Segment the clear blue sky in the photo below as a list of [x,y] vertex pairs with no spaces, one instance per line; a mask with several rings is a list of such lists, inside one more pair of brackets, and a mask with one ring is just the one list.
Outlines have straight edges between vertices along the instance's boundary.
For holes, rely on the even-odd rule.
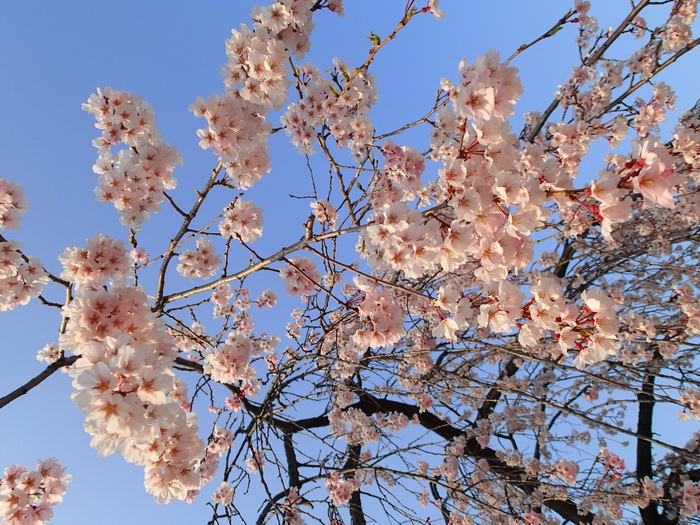
[[[112,4],[85,1],[47,2],[30,0],[5,3],[0,21],[0,116],[0,176],[23,185],[31,207],[19,231],[5,232],[55,273],[61,273],[57,257],[67,246],[82,245],[97,232],[126,238],[114,208],[94,200],[95,176],[91,169],[97,155],[90,142],[97,134],[91,116],[81,111],[81,104],[101,85],[136,92],[155,108],[160,133],[184,154],[185,165],[175,171],[183,195],[201,183],[215,164],[213,154],[198,149],[195,131],[201,124],[186,109],[197,97],[224,91],[219,71],[225,61],[224,41],[246,18],[255,2],[244,0],[174,0],[168,3],[127,0]],[[57,457],[74,478],[53,522],[57,525],[203,523],[209,516],[205,503],[218,482],[213,481],[196,504],[156,505],[142,487],[143,470],[118,457],[100,458],[89,446],[89,436],[82,431],[83,418],[70,399],[69,377],[58,373],[51,380],[0,412],[0,468],[15,463],[33,466],[37,458]],[[521,43],[532,41],[574,4],[563,0],[498,1],[443,0],[444,21],[425,14],[417,19],[378,57],[374,74],[378,77],[380,100],[374,116],[378,131],[385,131],[417,117],[430,107],[441,77],[455,78],[460,58],[470,61],[494,47],[505,60]],[[370,44],[367,38],[371,31],[384,37],[402,15],[405,0],[346,0],[346,18],[324,13],[319,16],[308,59],[326,70],[335,55],[354,65],[361,62]],[[58,313],[35,303],[0,315],[0,353],[5,364],[0,375],[0,394],[6,393],[43,369],[34,356],[45,343],[57,340]],[[293,217],[275,215],[274,208],[296,189],[293,176],[305,174],[304,158],[293,155],[284,135],[273,139],[273,171],[250,194],[265,210],[266,231],[261,246],[271,248],[299,239],[308,203],[291,208]],[[525,94],[517,113],[547,107],[558,84],[566,80],[575,55],[573,28],[567,28],[565,35],[533,49],[513,62],[521,71]],[[694,103],[698,91],[689,78],[700,66],[696,57],[686,57],[667,82],[679,90],[678,106],[685,109]],[[625,0],[600,0],[592,5],[604,28],[616,22],[630,3]],[[268,331],[282,336],[287,312],[280,310],[279,324],[270,323]],[[254,494],[244,504],[258,506]],[[167,223],[157,223],[170,236]]]

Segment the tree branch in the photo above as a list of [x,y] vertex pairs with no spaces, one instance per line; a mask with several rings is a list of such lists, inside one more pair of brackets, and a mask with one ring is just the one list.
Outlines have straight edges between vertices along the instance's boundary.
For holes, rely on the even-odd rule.
[[40,384],[55,372],[61,368],[72,365],[80,356],[63,356],[48,366],[47,366],[45,370],[12,392],[1,398],[0,399],[0,409],[16,399],[27,393]]
[[[624,31],[643,9],[649,4],[650,0],[642,0],[632,10],[612,34],[589,58],[583,61],[584,66],[591,66],[600,59],[605,52]],[[533,142],[545,124],[547,120],[558,106],[560,102],[556,97],[548,107],[534,126],[526,138],[527,142]]]

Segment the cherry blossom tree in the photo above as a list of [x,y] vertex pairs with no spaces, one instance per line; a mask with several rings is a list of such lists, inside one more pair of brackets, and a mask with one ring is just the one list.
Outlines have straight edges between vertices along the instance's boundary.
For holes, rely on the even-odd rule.
[[[0,236],[0,310],[8,311],[35,300],[62,313],[57,338],[38,353],[46,368],[0,399],[1,409],[63,369],[72,379],[74,403],[86,417],[84,426],[98,455],[117,455],[144,468],[144,488],[160,503],[182,500],[211,506],[211,523],[416,523],[473,524],[637,523],[652,524],[700,523],[700,358],[700,272],[700,104],[685,112],[675,108],[676,92],[658,76],[699,44],[692,34],[696,0],[630,1],[628,14],[610,29],[600,29],[589,2],[578,0],[544,32],[506,57],[493,50],[464,60],[435,82],[436,94],[422,109],[408,108],[404,125],[388,130],[372,119],[379,98],[372,62],[416,17],[444,17],[437,0],[409,0],[392,33],[371,36],[363,63],[311,64],[304,60],[320,12],[343,16],[342,0],[279,0],[253,10],[250,23],[232,31],[226,46],[223,92],[196,100],[189,109],[200,119],[199,146],[213,151],[213,167],[194,196],[177,193],[178,150],[159,135],[155,110],[137,94],[103,86],[82,105],[96,122],[96,197],[117,210],[124,233],[120,239],[97,232],[81,246],[70,246],[53,261],[38,261],[11,237],[27,207],[20,184],[0,178]],[[299,183],[309,207],[305,224],[289,224],[290,241],[272,251],[259,248],[268,209],[246,193],[272,170],[269,137],[286,133],[309,177]],[[4,524],[39,524],[49,521],[67,486],[70,470],[51,458],[29,467],[8,465],[0,479],[0,509]],[[564,28],[575,28],[580,59],[547,108],[519,108],[518,59],[542,41],[561,37]],[[156,212],[172,216],[165,249],[154,252],[143,239]],[[689,439],[683,446],[673,445],[673,429],[659,422],[662,413],[672,413]],[[276,311],[277,333],[265,333],[255,326],[264,308]],[[198,494],[207,483],[216,487],[212,501],[201,503]],[[523,129],[511,128],[516,115],[523,115]],[[260,281],[266,285],[259,295],[249,290]]]

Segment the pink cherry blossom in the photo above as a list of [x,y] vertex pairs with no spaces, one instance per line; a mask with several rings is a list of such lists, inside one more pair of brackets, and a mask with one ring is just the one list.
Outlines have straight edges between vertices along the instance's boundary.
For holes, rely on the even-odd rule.
[[177,271],[183,276],[189,279],[208,278],[212,276],[216,273],[221,262],[221,257],[214,253],[214,247],[210,240],[206,237],[200,237],[197,240],[195,249],[185,251],[178,256],[180,262],[177,267]]
[[224,210],[224,216],[219,224],[219,230],[224,238],[239,238],[244,242],[253,242],[262,235],[263,223],[262,214],[262,210],[249,201],[238,199],[230,205]]
[[107,235],[97,234],[92,239],[88,240],[86,248],[72,247],[68,248],[58,257],[64,269],[60,276],[79,285],[94,288],[104,285],[109,280],[117,280],[126,277],[130,267],[130,262],[127,257],[127,253],[122,241],[114,239]]
[[0,230],[5,229],[12,229],[14,230],[19,228],[19,219],[21,213],[26,213],[28,204],[23,198],[24,191],[22,187],[15,183],[4,179],[0,176]]
[[287,293],[293,296],[303,296],[308,295],[313,292],[321,281],[321,276],[316,267],[316,263],[308,258],[303,258],[297,255],[292,258],[290,262],[282,266],[280,270],[280,276],[284,282]]
[[49,521],[53,516],[52,506],[61,503],[62,497],[66,492],[66,485],[71,481],[72,477],[64,473],[66,468],[61,466],[54,457],[43,461],[38,461],[36,469],[32,471],[25,467],[14,465],[5,469],[4,476],[0,477],[0,514],[4,523],[8,525],[41,525]]
[[[427,105],[400,96],[408,118],[381,112],[380,85],[373,73],[393,59],[405,88],[429,68],[422,54],[443,16],[438,0],[408,1],[392,27],[369,37],[364,54],[304,63],[315,24],[326,23],[324,9],[342,15],[342,0],[273,0],[252,9],[250,24],[236,26],[226,43],[220,92],[197,98],[189,108],[200,123],[196,141],[215,155],[210,166],[193,168],[186,193],[177,192],[174,171],[182,156],[159,135],[152,108],[135,93],[100,88],[83,106],[97,121],[97,199],[114,205],[128,231],[122,240],[101,234],[60,254],[60,274],[31,257],[18,242],[0,236],[0,310],[9,310],[38,296],[37,307],[61,311],[58,341],[38,351],[45,370],[0,400],[1,407],[60,370],[67,373],[92,446],[100,456],[118,455],[144,469],[144,486],[156,502],[193,501],[205,490],[216,520],[285,523],[361,521],[423,523],[439,518],[449,524],[493,523],[503,525],[693,520],[700,508],[693,451],[700,449],[699,433],[682,446],[650,414],[679,413],[679,429],[700,415],[700,384],[695,342],[700,331],[697,268],[697,225],[700,220],[700,104],[673,122],[683,97],[656,76],[692,51],[696,0],[634,3],[620,26],[599,30],[595,3],[574,0],[545,34],[531,35],[507,58],[495,50],[463,59],[442,80],[435,78]],[[32,469],[12,465],[0,479],[0,521],[11,523],[44,523],[66,490],[63,468],[51,459]],[[523,88],[516,66],[542,46],[558,46],[570,33],[579,58],[546,104],[516,116]],[[16,229],[27,206],[19,185],[0,179],[0,229]],[[421,33],[425,48],[396,61],[408,25]],[[303,158],[272,165],[271,149],[287,139]],[[281,176],[294,188],[294,205],[280,206]],[[543,77],[560,67],[553,55],[537,66]],[[156,211],[164,215],[149,226],[145,221]],[[261,496],[247,506],[246,493]],[[282,282],[265,282],[276,271]],[[626,44],[641,37],[637,51]],[[283,331],[288,343],[276,350]]]

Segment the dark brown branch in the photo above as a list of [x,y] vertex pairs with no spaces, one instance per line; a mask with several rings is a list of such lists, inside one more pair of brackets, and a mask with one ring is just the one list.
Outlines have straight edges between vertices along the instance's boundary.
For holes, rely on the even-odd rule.
[[[654,384],[655,378],[654,374],[646,374],[643,382],[641,391],[636,395],[639,402],[637,429],[637,433],[641,436],[648,438],[652,438],[652,430],[654,403]],[[640,482],[646,477],[652,478],[653,473],[652,464],[653,459],[652,454],[652,443],[646,439],[642,439],[637,439],[636,458],[636,477]],[[673,523],[659,515],[657,504],[650,503],[644,508],[640,508],[640,515],[644,525],[659,525]]]
[[0,409],[7,405],[11,402],[24,395],[40,384],[55,372],[61,368],[72,365],[81,356],[69,356],[71,357],[62,356],[58,360],[46,367],[46,369],[20,387],[0,399]]
[[[437,483],[431,481],[430,484],[431,493],[435,502],[439,502],[442,503],[443,499],[439,493]],[[440,505],[440,511],[442,515],[445,525],[449,525],[450,521],[450,513],[445,505]]]
[[[349,508],[352,525],[366,525],[366,521],[362,504],[360,488],[352,493],[349,502]],[[348,445],[348,459],[344,468],[348,470],[348,475],[352,475],[353,471],[357,468],[361,447],[358,445]]]
[[565,276],[569,265],[575,252],[575,249],[570,239],[566,239],[562,253],[553,273],[562,280]]
[[289,487],[299,487],[299,466],[291,433],[284,433],[283,439],[285,455],[287,460],[289,483]]
[[[410,419],[417,417],[423,427],[450,441],[463,436],[464,432],[456,428],[434,414],[427,412],[420,412],[419,408],[405,403],[384,399],[380,399],[368,394],[363,394],[358,402],[350,406],[360,409],[368,415],[378,412],[386,413],[395,412],[403,414]],[[540,484],[539,480],[530,476],[521,468],[509,466],[499,458],[496,451],[488,447],[482,447],[474,437],[466,438],[464,455],[477,459],[483,459],[487,461],[491,470],[498,473],[504,480],[528,494],[533,493]],[[571,500],[548,500],[543,503],[563,518],[573,523],[580,524],[592,523],[595,516],[589,512],[579,513],[579,507]]]
[[[479,409],[477,416],[477,420],[484,420],[488,418],[494,410],[498,401],[502,394],[501,390],[496,386],[489,391],[483,404]],[[504,370],[500,373],[498,381],[502,381],[503,379],[512,377],[518,371],[520,367],[517,363],[518,358],[511,357]]]
[[[418,407],[402,402],[378,398],[366,393],[361,393],[360,400],[349,407],[359,409],[368,415],[396,412],[404,415],[409,419],[417,418],[422,426],[449,441],[464,436],[464,432],[432,413],[420,411]],[[482,447],[474,437],[466,438],[465,455],[477,459],[483,459],[487,461],[491,470],[500,474],[504,480],[528,494],[533,493],[541,483],[538,479],[531,477],[521,468],[509,466],[499,458],[496,451],[488,447]],[[261,407],[242,397],[243,406],[252,414],[286,433],[291,433],[328,426],[330,422],[328,417],[324,415],[293,421],[281,420],[264,411]],[[573,523],[580,524],[592,523],[594,516],[590,511],[580,514],[576,504],[569,500],[549,500],[543,503],[563,518]],[[177,357],[176,364],[194,371],[203,372],[202,365]],[[233,385],[224,385],[235,393],[240,391]]]

